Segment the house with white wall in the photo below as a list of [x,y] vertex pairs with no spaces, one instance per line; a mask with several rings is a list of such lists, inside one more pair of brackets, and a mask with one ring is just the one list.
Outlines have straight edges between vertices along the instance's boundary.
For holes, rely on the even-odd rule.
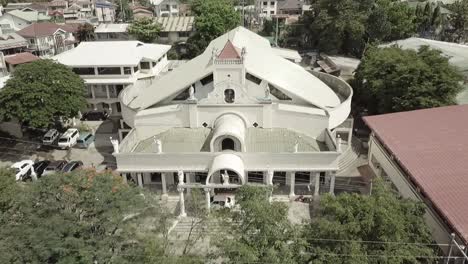
[[154,9],[157,17],[164,17],[179,16],[179,10],[180,2],[177,0],[151,0],[151,2],[154,6]]
[[95,15],[100,23],[111,23],[115,21],[115,14],[116,5],[108,1],[104,0],[97,0],[94,4]]
[[161,73],[166,70],[168,63],[166,54],[171,47],[167,45],[148,44],[137,41],[95,41],[93,42],[82,42],[74,49],[54,57],[53,59],[69,67],[85,81],[87,89],[87,95],[88,107],[82,111],[95,110],[103,110],[108,112],[113,116],[120,117],[122,109],[118,97],[122,90],[140,83],[141,82],[150,82],[156,78]]
[[266,39],[242,27],[238,27],[213,40],[202,54],[146,85],[126,87],[120,94],[122,117],[132,130],[120,141],[112,140],[118,170],[126,180],[135,181],[139,186],[149,188],[165,197],[172,194],[179,198],[180,215],[185,216],[184,195],[195,187],[204,191],[208,210],[214,196],[220,193],[234,193],[236,189],[245,184],[262,184],[266,186],[277,186],[272,194],[293,199],[296,194],[317,195],[335,192],[335,175],[340,169],[340,160],[345,153],[344,141],[337,134],[337,129],[345,124],[351,109],[352,89],[346,82],[336,77],[322,73],[313,74],[296,64],[275,53]]
[[277,14],[278,2],[278,0],[256,0],[256,7],[259,18],[270,18],[275,15]]
[[17,31],[22,29],[34,23],[49,21],[50,17],[41,13],[37,11],[29,10],[25,11],[17,10],[13,10],[0,16],[0,27],[4,33],[8,33]]
[[53,23],[35,23],[17,32],[17,33],[28,41],[28,48],[27,50],[35,55],[42,57],[48,57],[53,56],[68,50],[73,49],[77,41],[73,35],[76,29],[75,27],[67,25],[60,25]]
[[191,36],[195,33],[194,22],[196,17],[190,16],[173,16],[169,17],[160,17],[156,18],[156,22],[161,26],[161,30],[158,34],[158,38],[155,40],[159,43],[171,44],[179,42],[186,42],[190,36]]

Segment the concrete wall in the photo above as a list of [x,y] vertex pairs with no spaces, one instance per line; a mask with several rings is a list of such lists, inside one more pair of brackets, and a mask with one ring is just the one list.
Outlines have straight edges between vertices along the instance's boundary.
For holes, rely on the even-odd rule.
[[[401,171],[399,167],[373,135],[369,143],[369,165],[377,176],[381,176],[386,174],[401,195],[402,197],[424,202],[424,200],[416,189],[412,185],[405,174]],[[451,232],[434,210],[426,205],[426,213],[424,217],[429,227],[433,237],[437,243],[448,244],[450,241],[450,234]],[[447,247],[444,247],[443,250],[447,250]]]
[[23,136],[21,126],[18,122],[14,121],[9,121],[11,122],[0,122],[0,131],[6,132],[7,133],[15,137],[20,138]]

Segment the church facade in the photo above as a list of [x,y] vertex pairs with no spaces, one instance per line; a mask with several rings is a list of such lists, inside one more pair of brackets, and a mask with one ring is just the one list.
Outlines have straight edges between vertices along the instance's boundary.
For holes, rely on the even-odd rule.
[[330,75],[310,72],[274,52],[266,39],[242,27],[239,27],[212,41],[204,53],[144,86],[137,85],[126,88],[120,95],[123,119],[132,129],[121,141],[113,140],[114,152],[117,162],[117,170],[129,180],[160,193],[165,197],[174,193],[181,198],[181,215],[184,215],[183,206],[184,195],[195,188],[204,189],[208,208],[215,195],[222,193],[234,193],[235,189],[245,184],[275,185],[273,194],[293,197],[298,194],[319,194],[334,191],[335,174],[339,169],[339,160],[349,140],[338,136],[342,124],[346,122],[350,112],[352,92],[351,87],[340,79]]

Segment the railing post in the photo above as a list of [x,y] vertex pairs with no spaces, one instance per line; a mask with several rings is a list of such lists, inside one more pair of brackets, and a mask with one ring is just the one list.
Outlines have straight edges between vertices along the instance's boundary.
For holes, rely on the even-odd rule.
[[455,239],[455,235],[453,232],[451,235],[451,240],[449,246],[450,244],[449,249],[449,251],[446,259],[445,264],[449,264],[452,252],[454,240]]

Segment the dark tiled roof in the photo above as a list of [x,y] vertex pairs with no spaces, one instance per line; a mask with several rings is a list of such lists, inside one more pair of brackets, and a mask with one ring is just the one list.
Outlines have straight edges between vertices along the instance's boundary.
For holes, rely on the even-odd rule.
[[468,121],[468,105],[460,105],[389,114],[365,117],[364,120],[375,134],[413,181],[458,234],[468,243]]
[[28,52],[21,52],[23,53],[18,53],[13,55],[7,56],[5,56],[5,60],[8,64],[15,65],[27,63],[35,61],[40,59],[40,58]]

